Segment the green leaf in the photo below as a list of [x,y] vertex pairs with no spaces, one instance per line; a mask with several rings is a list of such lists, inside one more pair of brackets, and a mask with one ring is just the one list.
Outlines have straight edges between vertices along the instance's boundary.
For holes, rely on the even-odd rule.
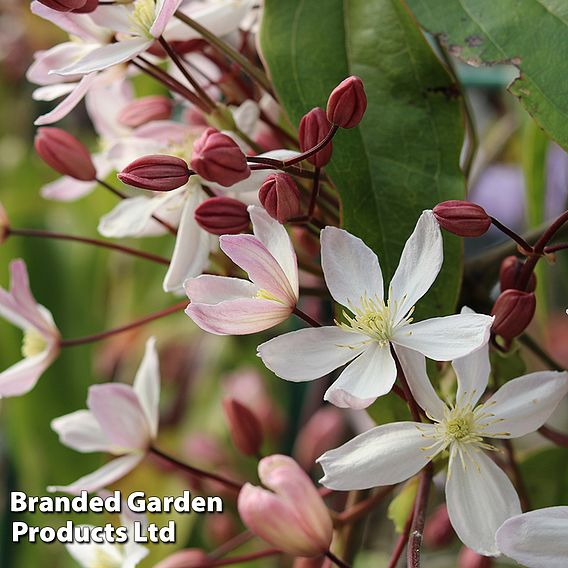
[[406,483],[396,497],[390,502],[387,512],[387,517],[393,522],[397,533],[402,533],[413,508],[418,489],[419,479],[418,477],[414,477]]
[[[378,254],[387,282],[397,265],[400,253],[421,212],[444,200],[464,198],[464,182],[459,167],[459,155],[463,139],[459,96],[450,78],[432,52],[413,19],[398,0],[323,0],[318,2],[266,0],[261,35],[262,51],[277,93],[293,124],[297,126],[303,114],[315,106],[325,107],[329,93],[345,77],[354,74],[363,78],[368,98],[367,112],[359,127],[340,131],[334,139],[334,157],[327,169],[342,196],[344,227],[360,237]],[[446,238],[446,259],[443,271],[427,298],[419,304],[419,316],[448,313],[455,305],[461,270],[461,250],[459,239]]]
[[568,503],[568,450],[561,448],[551,448],[533,454],[519,465],[531,502],[531,509],[538,509]]
[[439,36],[443,42],[449,46],[451,52],[466,62],[478,64],[512,63],[520,69],[520,76],[509,87],[510,92],[517,97],[542,128],[548,132],[559,144],[568,150],[568,102],[564,69],[566,56],[565,48],[568,31],[568,3],[553,0],[406,0],[424,29]]

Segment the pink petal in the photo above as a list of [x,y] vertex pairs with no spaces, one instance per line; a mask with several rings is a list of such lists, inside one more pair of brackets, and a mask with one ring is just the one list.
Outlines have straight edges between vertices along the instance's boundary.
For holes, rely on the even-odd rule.
[[152,36],[156,38],[162,35],[167,25],[180,5],[183,0],[158,0],[156,11],[156,18],[152,26],[149,31]]
[[23,395],[32,390],[43,373],[49,366],[56,356],[56,351],[47,350],[32,357],[25,358],[4,371],[0,373],[0,398]]
[[258,291],[258,287],[250,281],[237,278],[212,275],[202,275],[195,278],[190,278],[185,282],[184,287],[188,298],[194,303],[214,305],[224,301],[255,297]]
[[55,418],[51,423],[51,427],[58,435],[61,443],[79,452],[107,452],[112,446],[93,414],[87,410],[80,410],[70,414]]
[[64,176],[42,187],[41,192],[41,196],[46,199],[65,202],[74,201],[83,197],[91,193],[97,187],[97,182],[85,182],[66,176]]
[[147,340],[143,359],[137,372],[133,385],[133,389],[137,396],[145,413],[150,429],[152,437],[155,438],[158,432],[159,412],[160,386],[160,372],[158,356],[155,345],[155,338],[152,337]]

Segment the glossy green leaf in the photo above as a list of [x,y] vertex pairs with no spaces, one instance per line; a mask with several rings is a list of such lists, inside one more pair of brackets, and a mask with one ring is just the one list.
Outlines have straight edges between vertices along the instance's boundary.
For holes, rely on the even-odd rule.
[[[394,272],[403,246],[422,211],[443,200],[464,198],[464,182],[458,165],[463,133],[459,96],[450,78],[432,52],[412,17],[398,0],[323,0],[318,2],[267,0],[261,34],[262,51],[277,93],[293,124],[297,126],[303,114],[315,106],[325,107],[329,93],[344,77],[354,74],[364,79],[368,100],[367,112],[359,127],[340,131],[334,139],[334,157],[327,169],[342,196],[344,226],[362,239],[377,252],[387,279]],[[430,294],[419,306],[419,315],[447,313],[453,309],[457,293],[460,270],[460,244],[457,239],[447,238],[445,269]]]
[[465,61],[476,65],[480,64],[511,63],[519,68],[521,74],[509,87],[510,92],[518,97],[527,110],[543,128],[564,148],[568,148],[568,100],[566,96],[565,62],[566,58],[565,48],[568,35],[568,3],[555,0],[408,0],[408,4],[425,29],[439,36],[453,54]]

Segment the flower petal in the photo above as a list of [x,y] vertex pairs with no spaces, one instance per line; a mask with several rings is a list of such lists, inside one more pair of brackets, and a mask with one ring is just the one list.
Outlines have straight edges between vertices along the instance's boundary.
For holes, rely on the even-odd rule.
[[497,530],[506,519],[521,512],[519,499],[511,482],[504,472],[482,451],[464,455],[465,468],[457,454],[457,448],[455,444],[451,449],[450,462],[451,472],[448,476],[446,484],[446,496],[448,512],[452,525],[461,541],[470,548],[482,555],[495,556],[499,554],[495,541],[495,534]]
[[0,373],[0,398],[23,395],[30,391],[34,388],[42,374],[46,370],[56,357],[58,350],[52,348],[51,351],[48,349],[37,355],[25,358]]
[[284,379],[297,382],[312,380],[324,376],[339,367],[352,360],[367,348],[362,343],[368,341],[368,337],[353,333],[347,332],[335,326],[304,329],[284,334],[260,345],[258,349],[258,354],[262,359],[265,365],[278,376]]
[[107,452],[112,448],[112,444],[101,428],[99,423],[91,412],[87,410],[81,410],[56,418],[51,423],[51,427],[58,435],[61,443],[79,452]]
[[185,291],[188,297],[192,302],[206,304],[216,304],[228,300],[232,300],[244,298],[254,298],[258,291],[258,287],[250,281],[238,278],[210,275],[202,275],[195,278],[188,279],[184,284]]
[[450,316],[434,318],[399,328],[392,339],[393,343],[415,350],[432,359],[440,361],[447,361],[462,357],[479,348],[488,341],[493,318],[489,316],[478,314],[458,314]]
[[206,331],[219,335],[242,335],[254,333],[268,329],[286,320],[291,312],[290,307],[276,301],[256,298],[240,298],[219,303],[214,305],[195,303],[190,303],[185,312],[197,325]]
[[565,568],[568,555],[568,507],[563,506],[540,509],[513,517],[504,522],[496,534],[496,540],[499,551],[528,568]]
[[354,438],[339,448],[326,452],[317,461],[323,468],[325,475],[320,481],[324,486],[336,490],[368,489],[373,487],[393,484],[406,480],[422,469],[433,457],[433,452],[425,449],[431,443],[425,436],[434,432],[434,426],[429,424],[420,424],[413,422],[399,422],[376,427]]
[[46,489],[50,492],[64,492],[72,494],[80,494],[81,491],[94,492],[104,488],[120,479],[126,475],[131,471],[141,462],[144,457],[144,453],[138,452],[119,457],[109,462],[94,472],[85,476],[66,486],[50,486]]
[[152,36],[156,38],[162,35],[167,25],[182,2],[182,0],[158,0],[156,6],[156,17],[154,22],[149,31]]
[[329,388],[324,395],[324,399],[341,408],[364,409],[374,402],[377,398],[390,392],[395,381],[397,373],[395,363],[390,351],[390,346],[381,346],[377,343],[373,343],[360,355],[346,367],[339,377]]
[[499,438],[513,438],[523,436],[536,430],[545,423],[560,402],[568,392],[568,372],[543,371],[529,374],[510,381],[504,385],[491,397],[487,401],[483,406],[500,421],[484,429],[484,435]]
[[321,232],[321,262],[326,284],[334,300],[345,307],[353,306],[359,307],[363,298],[377,298],[382,301],[384,295],[382,274],[377,255],[360,239],[344,230],[333,227],[326,227]]
[[397,307],[397,319],[401,319],[429,289],[440,271],[443,261],[443,242],[440,228],[432,212],[428,210],[422,213],[413,232],[405,244],[398,266],[391,281],[389,289],[389,304]]
[[157,436],[159,420],[160,378],[160,372],[158,355],[155,347],[156,343],[155,338],[151,336],[146,343],[144,356],[136,374],[133,385],[133,389],[136,394],[145,413],[149,425],[152,438]]
[[95,182],[82,181],[66,176],[64,176],[56,180],[43,186],[41,190],[41,196],[46,199],[68,202],[79,199],[91,193],[96,187],[97,183]]
[[[91,542],[72,542],[64,545],[68,552],[77,563],[84,568],[92,568],[97,559],[101,558],[111,566],[123,566],[123,558],[120,552],[121,548],[119,545],[106,542],[101,543]],[[78,527],[86,527],[89,525],[80,525]],[[88,527],[92,529],[96,527]]]
[[490,372],[489,347],[488,342],[470,354],[452,361],[452,366],[456,372],[457,380],[457,390],[456,401],[458,405],[467,404],[475,405],[485,391],[487,386]]
[[424,356],[416,351],[400,346],[396,346],[395,350],[403,370],[410,389],[416,401],[427,413],[431,417],[440,422],[444,417],[446,406],[437,394],[427,374],[426,364],[426,360]]

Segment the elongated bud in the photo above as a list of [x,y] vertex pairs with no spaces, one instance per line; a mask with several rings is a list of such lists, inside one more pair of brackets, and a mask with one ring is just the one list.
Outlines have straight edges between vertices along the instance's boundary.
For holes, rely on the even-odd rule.
[[5,209],[0,202],[0,245],[2,245],[7,239],[9,235],[9,231],[10,227],[9,223],[9,219]]
[[[325,138],[331,127],[324,111],[320,107],[316,107],[301,118],[299,129],[299,142],[301,151],[305,152],[314,147]],[[311,164],[317,167],[324,167],[331,159],[333,149],[331,141],[324,148],[307,159]]]
[[364,115],[367,105],[367,100],[362,80],[356,76],[350,76],[340,83],[332,92],[328,100],[326,113],[328,121],[342,128],[352,128],[358,125]]
[[260,188],[258,196],[261,203],[270,216],[283,224],[292,218],[298,216],[300,212],[300,192],[294,180],[288,175],[284,173],[276,173],[268,176]]
[[84,7],[88,0],[37,0],[42,4],[53,10],[60,12],[69,12],[73,11],[78,10]]
[[154,568],[188,568],[206,565],[208,561],[208,557],[206,553],[199,549],[186,549],[174,553],[155,565]]
[[446,505],[441,503],[426,521],[423,538],[424,538],[424,544],[428,547],[434,549],[442,548],[450,544],[455,534],[450,521]]
[[88,150],[82,143],[73,136],[58,128],[44,127],[37,130],[34,144],[36,151],[42,160],[55,170],[62,174],[81,181],[94,181],[96,178],[96,170]]
[[124,183],[128,185],[144,189],[156,191],[170,191],[181,187],[187,183],[192,172],[188,168],[186,162],[178,157],[166,155],[148,155],[135,160],[127,166],[118,174],[118,178]]
[[167,97],[157,95],[144,97],[136,100],[124,107],[118,116],[118,121],[126,127],[135,128],[152,121],[163,120],[170,118],[173,106],[173,101]]
[[508,289],[501,293],[494,304],[491,314],[495,316],[491,331],[507,339],[513,339],[522,333],[531,322],[535,312],[536,306],[536,299],[534,293],[525,292],[520,290]]
[[224,187],[228,187],[249,177],[251,172],[244,154],[236,143],[228,136],[212,128],[208,128],[194,144],[191,162],[191,167],[204,179],[218,183]]
[[246,483],[241,490],[238,499],[238,509],[242,520],[252,532],[273,546],[293,556],[314,557],[324,554],[329,548],[331,542],[333,529],[330,514],[317,490],[308,476],[293,459],[282,455],[274,455],[263,459],[259,463],[258,472],[261,483],[272,491]]
[[208,199],[199,205],[194,212],[196,222],[205,230],[214,235],[237,234],[247,230],[250,222],[250,217],[246,205],[238,200],[228,197],[221,196]]
[[483,556],[478,554],[472,550],[464,546],[461,550],[458,559],[458,564],[459,568],[491,568],[493,565],[493,560],[489,557]]
[[263,439],[262,428],[258,419],[252,411],[245,405],[233,398],[227,398],[223,400],[223,406],[233,442],[239,451],[246,455],[253,456],[258,454],[262,445]]
[[[518,257],[512,256],[508,256],[503,260],[501,264],[499,277],[500,285],[500,291],[502,292],[508,289],[519,289],[516,283],[522,267],[524,263]],[[536,276],[533,271],[530,277],[526,291],[533,292],[536,287]]]
[[454,234],[463,237],[479,237],[486,233],[491,224],[491,219],[484,209],[478,205],[470,202],[458,200],[449,200],[436,205],[433,210],[434,215],[441,227]]

